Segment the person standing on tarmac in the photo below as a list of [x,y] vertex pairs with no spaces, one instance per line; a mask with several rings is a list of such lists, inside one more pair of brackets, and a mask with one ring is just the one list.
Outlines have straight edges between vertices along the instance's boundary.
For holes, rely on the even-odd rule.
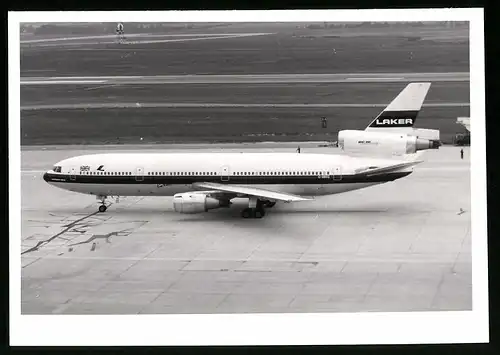
[[463,151],[463,147],[460,151],[461,158],[463,161],[464,152]]
[[118,42],[121,43],[124,41],[124,28],[122,23],[118,23],[117,26],[116,31]]
[[298,152],[296,153],[300,153],[301,150],[299,145],[296,151]]

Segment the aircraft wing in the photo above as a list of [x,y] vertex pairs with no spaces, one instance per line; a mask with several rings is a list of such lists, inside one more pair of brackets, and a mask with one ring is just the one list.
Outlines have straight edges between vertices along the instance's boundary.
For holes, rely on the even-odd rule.
[[358,175],[370,176],[388,173],[393,172],[395,172],[402,169],[410,167],[423,162],[424,161],[418,161],[414,160],[416,161],[410,161],[396,164],[384,167],[368,168],[357,169],[355,172],[357,176]]
[[194,186],[198,188],[213,190],[216,190],[213,192],[223,192],[227,193],[234,194],[241,197],[252,196],[265,199],[276,200],[287,202],[309,201],[313,199],[290,194],[283,193],[262,189],[251,187],[247,187],[235,185],[212,183],[195,183]]

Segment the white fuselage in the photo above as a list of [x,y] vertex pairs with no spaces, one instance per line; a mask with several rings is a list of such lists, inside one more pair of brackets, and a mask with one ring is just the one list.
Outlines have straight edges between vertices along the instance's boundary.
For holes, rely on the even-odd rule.
[[70,191],[101,196],[172,196],[178,193],[193,191],[195,183],[211,182],[241,186],[250,186],[263,189],[305,196],[314,196],[334,194],[362,188],[395,180],[411,173],[411,168],[394,173],[361,178],[354,175],[355,170],[393,165],[395,160],[365,158],[326,154],[274,153],[120,153],[108,154],[85,155],[67,159],[57,163],[53,170],[47,172],[43,179],[50,184]]

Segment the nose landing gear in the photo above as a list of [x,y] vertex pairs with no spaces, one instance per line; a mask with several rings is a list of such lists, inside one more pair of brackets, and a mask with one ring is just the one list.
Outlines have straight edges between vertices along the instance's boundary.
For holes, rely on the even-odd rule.
[[[96,197],[101,203],[101,204],[98,209],[98,211],[102,213],[106,211],[108,206],[106,204],[106,200],[108,197],[109,196],[101,195],[97,195]],[[115,203],[119,203],[119,196],[115,196]]]
[[102,213],[106,211],[107,209],[106,202],[107,196],[99,195],[95,197],[99,200],[101,201],[101,205],[99,206],[98,211]]

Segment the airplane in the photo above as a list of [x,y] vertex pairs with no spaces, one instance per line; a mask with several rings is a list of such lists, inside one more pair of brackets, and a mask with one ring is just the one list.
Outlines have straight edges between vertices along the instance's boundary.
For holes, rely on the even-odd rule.
[[[42,176],[44,180],[55,187],[79,193],[94,195],[100,201],[99,212],[105,212],[107,208],[106,201],[108,197],[135,196],[173,196],[174,211],[187,214],[207,212],[212,209],[230,206],[235,198],[248,198],[248,206],[241,211],[242,218],[263,218],[267,208],[272,208],[278,201],[287,203],[314,200],[315,197],[336,194],[394,181],[413,173],[413,167],[420,162],[421,150],[413,154],[406,154],[397,158],[363,157],[340,154],[317,154],[282,152],[262,153],[114,153],[83,155],[62,160]],[[415,107],[414,100],[423,100],[421,95],[406,97],[404,101],[400,101],[399,110],[392,111],[391,120],[408,119],[408,111],[405,107]]]
[[440,149],[439,130],[413,128],[431,84],[423,81],[423,83],[409,83],[390,103],[379,115],[374,118],[364,130],[341,130],[338,134],[337,144],[342,151],[351,155],[362,154],[371,156],[380,155],[392,156],[412,154],[418,151],[430,149]]
[[94,195],[101,201],[98,212],[105,212],[107,196],[174,196],[174,211],[181,213],[198,213],[221,207],[229,207],[233,198],[248,198],[250,204],[242,212],[242,218],[262,218],[265,214],[265,207],[273,207],[277,201],[289,202],[310,201],[315,196],[321,196],[350,191],[396,180],[411,174],[413,166],[423,161],[413,160],[376,159],[328,154],[277,153],[116,153],[85,155],[62,160],[43,176],[44,180],[53,186],[78,193]]
[[470,132],[470,117],[457,117],[457,119],[456,123],[461,125],[466,128],[467,131]]

